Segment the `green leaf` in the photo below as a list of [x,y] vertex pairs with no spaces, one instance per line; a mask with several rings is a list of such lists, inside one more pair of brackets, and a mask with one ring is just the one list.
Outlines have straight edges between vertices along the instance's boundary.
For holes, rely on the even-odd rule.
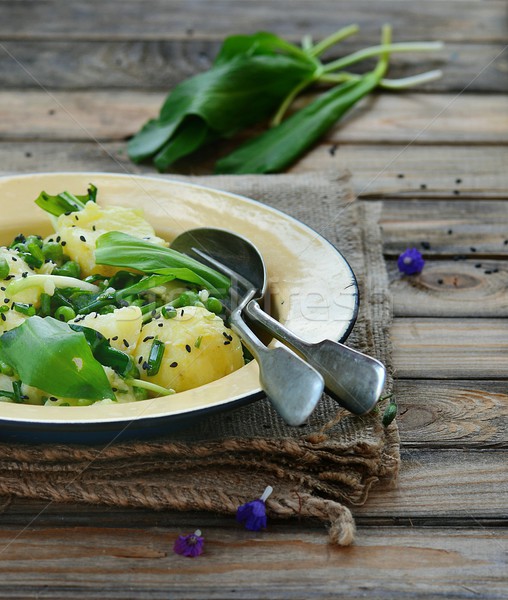
[[316,141],[357,102],[379,84],[380,76],[376,73],[369,73],[357,81],[349,82],[333,88],[305,107],[292,115],[280,124],[246,143],[216,163],[216,172],[236,174],[247,173],[274,173],[282,170],[291,164]]
[[272,55],[278,52],[288,55],[317,66],[318,62],[310,55],[297,46],[288,42],[274,34],[269,32],[257,32],[256,34],[250,35],[236,35],[226,38],[217,56],[214,61],[215,66],[232,61],[239,55],[252,55],[267,54]]
[[192,115],[185,118],[173,136],[156,155],[153,162],[159,171],[164,171],[169,166],[177,160],[195,151],[208,140],[215,137],[207,125],[205,121],[198,117]]
[[172,249],[151,243],[120,232],[108,232],[100,236],[96,242],[95,260],[97,264],[136,269],[144,273],[153,273],[169,276],[200,285],[216,294],[225,295],[230,286],[229,279],[216,271],[193,259]]
[[128,143],[128,155],[135,163],[143,160],[160,150],[176,133],[185,118],[191,116],[200,117],[212,132],[218,135],[227,137],[270,116],[291,89],[303,79],[312,79],[315,69],[314,63],[283,55],[239,55],[228,62],[222,63],[177,85],[169,95],[163,105],[158,119],[149,121]]
[[114,395],[104,370],[100,363],[95,359],[83,333],[74,332],[67,324],[50,317],[43,318],[35,316],[27,319],[17,327],[4,333],[0,338],[0,359],[14,369],[25,384],[36,387],[51,395],[67,398],[98,400],[108,398],[114,399]]
[[65,191],[56,195],[51,195],[44,191],[43,190],[35,201],[37,205],[47,212],[55,216],[59,216],[67,212],[74,212],[82,210],[87,202],[91,201],[96,202],[97,189],[94,185],[90,184],[87,194],[78,196]]

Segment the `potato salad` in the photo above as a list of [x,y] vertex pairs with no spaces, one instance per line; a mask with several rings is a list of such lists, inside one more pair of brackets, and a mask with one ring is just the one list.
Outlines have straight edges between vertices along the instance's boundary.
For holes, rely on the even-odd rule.
[[226,277],[202,264],[169,248],[168,242],[157,235],[140,210],[118,206],[101,206],[96,202],[97,190],[92,184],[85,195],[79,196],[66,192],[52,196],[43,191],[35,202],[50,215],[55,231],[48,237],[20,234],[7,246],[0,247],[0,401],[51,406],[84,406],[97,403],[131,402],[159,396],[166,396],[200,386],[230,374],[244,365],[243,349],[238,337],[225,323],[221,299],[227,294],[230,283]]

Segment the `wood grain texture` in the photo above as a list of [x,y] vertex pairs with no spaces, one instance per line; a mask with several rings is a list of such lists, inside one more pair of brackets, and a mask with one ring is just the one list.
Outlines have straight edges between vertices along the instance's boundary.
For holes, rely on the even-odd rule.
[[[394,315],[401,317],[488,317],[499,318],[508,316],[508,262],[486,258],[478,258],[474,260],[427,260],[421,274],[413,276],[403,276],[398,270],[395,259],[389,262],[390,288],[392,296]],[[409,242],[408,246],[420,246]]]
[[476,318],[465,319],[441,318],[395,318],[391,330],[394,345],[393,358],[396,376],[404,378],[445,379],[486,379],[505,378],[508,371],[508,322],[504,319]]
[[[414,93],[382,93],[368,99],[351,112],[326,138],[333,144],[426,143],[444,143],[452,145],[506,143],[506,131],[508,127],[508,96],[468,94],[461,95]],[[136,133],[147,120],[157,115],[165,97],[164,92],[118,90],[113,93],[109,91],[46,91],[34,89],[22,91],[0,90],[0,140],[89,140],[91,136],[103,140],[121,140]],[[478,115],[475,119],[468,118],[472,114]]]
[[[508,195],[506,183],[505,166],[508,162],[508,146],[484,146],[480,152],[469,146],[454,148],[442,145],[424,146],[342,145],[337,147],[325,140],[291,168],[289,172],[330,171],[348,169],[352,174],[352,184],[357,195],[366,199],[388,199],[449,198],[451,207],[454,200],[466,198],[506,199]],[[0,173],[13,173],[88,170],[151,174],[157,173],[150,164],[134,165],[126,156],[126,142],[104,142],[98,141],[87,142],[8,142],[0,143]],[[204,174],[212,173],[214,161],[231,145],[219,146],[171,170],[175,173]],[[463,180],[458,195],[453,192],[457,189],[456,178]]]
[[322,38],[348,23],[358,23],[361,29],[358,38],[365,44],[378,37],[380,24],[391,22],[397,38],[412,39],[441,39],[447,41],[461,41],[466,39],[471,43],[490,41],[506,42],[508,38],[503,19],[506,15],[506,4],[500,0],[490,0],[484,3],[473,0],[452,0],[428,1],[418,5],[394,0],[377,0],[375,12],[369,0],[343,0],[337,15],[337,4],[332,0],[324,0],[311,4],[304,0],[291,0],[291,19],[286,3],[267,0],[250,1],[214,0],[214,10],[210,12],[207,0],[188,0],[184,3],[174,0],[151,0],[149,11],[142,0],[109,0],[105,3],[98,0],[89,0],[85,3],[75,0],[62,3],[57,0],[13,2],[9,0],[1,0],[0,5],[3,17],[0,27],[0,36],[6,39],[92,39],[104,41],[119,39],[167,40],[197,37],[220,39],[232,33],[249,33],[260,30],[272,30],[297,41],[306,33]]
[[[36,88],[86,90],[92,87],[96,89],[120,89],[168,91],[183,79],[208,69],[219,50],[220,42],[199,39],[168,41],[115,41],[94,42],[87,39],[75,41],[20,41],[16,40],[0,42],[0,77],[4,89]],[[449,43],[442,49],[424,57],[419,53],[397,55],[391,62],[390,77],[396,78],[438,68],[444,68],[444,78],[425,84],[425,90],[436,92],[486,92],[507,93],[508,83],[504,75],[506,67],[504,44],[486,43],[471,45]],[[357,73],[367,70],[373,65],[369,64],[358,67]],[[348,47],[350,51],[358,50],[359,45]]]
[[505,381],[438,381],[400,379],[395,382],[395,392],[394,397],[398,405],[397,421],[404,447],[448,448],[455,447],[488,449],[508,447],[508,387]]
[[[505,598],[506,570],[504,554],[508,540],[505,531],[490,528],[468,529],[417,528],[405,529],[395,527],[359,528],[357,545],[344,549],[329,546],[320,529],[293,523],[271,524],[268,532],[253,534],[218,521],[203,529],[206,538],[205,555],[193,561],[176,555],[171,550],[173,541],[183,529],[154,527],[147,533],[132,527],[96,528],[88,526],[27,529],[16,540],[19,530],[3,529],[0,533],[0,544],[9,550],[2,555],[0,592],[4,597],[25,598],[33,595],[56,599],[82,596],[93,599],[149,598],[154,599],[269,599],[306,600],[310,598],[416,598],[466,598],[479,597],[490,600]],[[187,517],[186,530],[192,531],[199,526],[199,520]]]
[[505,258],[508,251],[508,203],[503,201],[488,201],[460,200],[460,194],[464,180],[459,176],[455,181],[455,187],[459,197],[453,202],[447,201],[409,200],[384,202],[383,213],[380,221],[383,231],[384,252],[391,257],[395,257],[410,245],[415,246],[424,251],[426,257],[433,258],[447,256],[457,258],[468,257],[475,260],[480,257],[492,260],[496,258]]

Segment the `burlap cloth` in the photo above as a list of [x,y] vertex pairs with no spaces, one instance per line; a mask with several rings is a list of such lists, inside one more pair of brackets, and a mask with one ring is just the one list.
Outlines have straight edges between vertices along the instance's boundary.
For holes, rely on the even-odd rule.
[[[314,517],[328,522],[331,543],[349,545],[354,539],[355,527],[350,508],[364,503],[373,484],[382,478],[394,480],[399,462],[398,432],[395,423],[386,428],[381,423],[382,408],[364,417],[353,417],[325,395],[307,425],[297,428],[287,427],[264,399],[229,413],[211,417],[196,424],[194,428],[155,441],[132,441],[100,447],[0,444],[0,494],[60,502],[80,502],[127,507],[147,507],[153,509],[202,510],[234,514],[239,505],[260,496],[268,484],[275,489],[266,504],[269,517]],[[378,222],[379,204],[354,202],[346,176],[300,175],[202,177],[190,180],[254,198],[288,213],[314,228],[339,248],[350,263],[358,279],[361,299],[359,316],[348,344],[378,358],[388,366],[389,374],[385,394],[391,391],[389,327],[391,318],[389,297]]]

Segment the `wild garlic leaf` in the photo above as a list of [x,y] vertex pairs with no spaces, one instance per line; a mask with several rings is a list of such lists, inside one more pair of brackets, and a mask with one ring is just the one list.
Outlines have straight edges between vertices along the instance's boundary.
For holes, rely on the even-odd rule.
[[75,195],[69,192],[64,191],[56,195],[51,195],[44,191],[42,191],[35,201],[37,205],[47,212],[57,217],[67,212],[74,212],[82,210],[87,202],[91,201],[96,202],[97,189],[94,185],[90,184],[86,195]]
[[226,38],[217,56],[214,61],[215,66],[231,61],[239,55],[254,55],[265,54],[272,55],[276,53],[281,53],[309,63],[315,67],[319,65],[317,60],[297,46],[288,42],[276,35],[270,32],[258,32],[252,35],[234,35]]
[[73,331],[68,324],[49,317],[43,318],[34,315],[17,327],[4,333],[0,338],[0,359],[15,370],[23,383],[39,388],[48,394],[60,397],[96,400],[108,398],[114,399],[114,395],[104,370],[100,363],[95,359],[83,333]]
[[170,276],[202,286],[211,291],[225,295],[230,286],[230,282],[227,277],[199,262],[181,253],[169,248],[156,245],[121,232],[109,232],[100,236],[96,242],[95,258],[97,264],[136,269],[144,273],[153,273]]
[[277,126],[250,140],[216,163],[216,172],[233,174],[250,173],[273,173],[284,169],[290,165],[317,140],[358,101],[372,90],[378,84],[380,77],[374,73],[369,73],[357,81],[346,83],[333,88],[302,109],[293,114]]
[[[158,119],[152,119],[129,141],[128,148],[129,157],[135,162],[139,162],[160,151],[167,142],[174,136],[185,119],[191,116],[200,118],[214,135],[227,137],[270,116],[290,91],[303,80],[312,79],[315,68],[313,62],[282,55],[267,56],[268,55],[239,55],[177,85],[168,96],[161,109]],[[195,150],[189,146],[189,152]]]

